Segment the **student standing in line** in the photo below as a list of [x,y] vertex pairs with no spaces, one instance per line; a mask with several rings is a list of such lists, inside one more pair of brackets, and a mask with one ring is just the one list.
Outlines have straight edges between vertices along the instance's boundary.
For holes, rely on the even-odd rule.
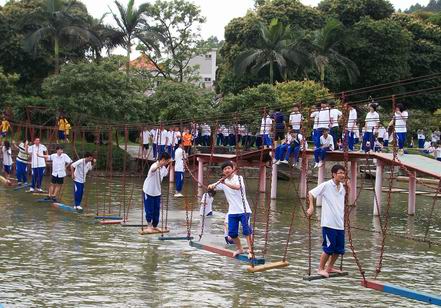
[[8,132],[10,129],[10,124],[8,120],[7,120],[5,116],[2,117],[2,118],[0,130],[0,142],[1,140],[1,139],[6,137]]
[[274,121],[275,130],[274,134],[275,140],[274,140],[277,145],[280,142],[285,139],[285,134],[286,127],[285,118],[280,108],[277,108],[275,112],[272,114],[272,118]]
[[204,212],[205,214],[205,216],[212,216],[213,214],[213,206],[212,206],[216,192],[215,190],[208,190],[207,192],[202,195],[200,202],[200,216],[204,216]]
[[145,127],[142,131],[140,135],[142,142],[142,157],[145,158],[143,159],[148,158],[148,154],[149,146],[151,138],[151,131],[147,128],[149,127]]
[[369,111],[366,115],[365,120],[365,131],[363,135],[363,139],[362,148],[363,151],[367,152],[366,144],[368,141],[372,147],[374,143],[374,134],[378,127],[380,120],[380,119],[379,115],[377,111],[377,105],[371,103],[369,107]]
[[435,156],[436,160],[441,161],[441,144],[438,143],[435,150],[434,151]]
[[320,109],[318,113],[317,134],[317,144],[319,148],[320,146],[320,138],[322,135],[324,130],[328,130],[328,134],[331,126],[331,112],[327,102],[323,100],[320,104]]
[[272,146],[272,140],[270,136],[271,135],[272,127],[272,120],[271,118],[265,110],[261,121],[260,134],[262,137],[262,144],[264,148],[271,148]]
[[419,149],[423,149],[424,148],[425,138],[424,130],[420,129],[417,131],[418,147]]
[[12,159],[12,155],[11,146],[9,141],[5,140],[3,143],[2,150],[3,168],[5,175],[5,177],[8,181],[9,184],[10,173],[11,175],[13,161]]
[[184,182],[185,168],[184,163],[187,156],[184,150],[184,144],[181,139],[178,142],[178,147],[175,151],[174,158],[175,156],[175,163],[174,167],[175,173],[175,181],[176,191],[174,195],[174,197],[183,197],[182,191]]
[[16,158],[16,169],[17,185],[19,186],[23,185],[27,185],[27,168],[29,159],[29,155],[27,150],[28,146],[28,142],[27,140],[24,142],[20,142],[18,146],[16,144],[14,140],[12,143],[14,147],[14,148],[18,149],[18,154]]
[[163,152],[157,162],[153,163],[149,170],[148,174],[145,180],[143,185],[144,203],[147,225],[147,232],[160,231],[158,228],[160,212],[161,192],[161,183],[163,179],[168,173],[168,167],[171,161],[171,157],[167,152]]
[[191,151],[193,136],[190,132],[188,128],[186,128],[185,127],[184,132],[182,135],[182,141],[184,148],[185,151],[187,155],[191,155]]
[[346,106],[349,112],[348,116],[347,129],[347,139],[348,147],[349,151],[354,151],[355,137],[357,129],[358,131],[357,122],[357,112],[355,108],[351,105],[350,104],[346,104]]
[[402,155],[404,154],[404,146],[406,141],[407,133],[407,121],[409,116],[403,105],[404,104],[397,104],[395,109],[394,118],[390,123],[395,125],[395,133],[398,140],[399,154]]
[[31,187],[29,191],[33,193],[36,189],[39,192],[43,192],[42,187],[42,182],[45,171],[46,165],[45,159],[40,156],[47,155],[47,147],[40,143],[40,138],[36,137],[33,144],[27,148],[27,152],[31,155],[32,181]]
[[90,152],[86,152],[83,158],[78,160],[70,165],[72,178],[74,182],[74,208],[80,211],[82,210],[81,204],[84,191],[84,187],[86,180],[87,173],[93,169],[93,165],[96,165],[96,160]]
[[292,128],[296,133],[300,133],[303,117],[301,113],[300,114],[300,109],[299,105],[295,104],[293,107],[293,111],[291,113],[289,117],[289,122]]
[[65,134],[66,129],[66,125],[68,122],[62,114],[57,121],[58,127],[58,139],[59,143],[61,142],[65,142],[66,137]]
[[47,200],[51,200],[57,203],[57,198],[61,190],[61,188],[64,183],[64,179],[66,176],[66,168],[72,163],[72,159],[68,155],[63,152],[63,147],[57,144],[56,149],[56,153],[49,155],[39,155],[37,156],[42,157],[47,160],[52,162],[52,174],[51,183],[49,188]]
[[334,144],[337,144],[339,133],[339,122],[342,116],[342,112],[336,108],[335,102],[331,102],[333,103],[330,103],[330,115],[331,119],[330,128],[330,132],[333,138]]
[[310,118],[313,119],[313,124],[312,139],[316,149],[320,147],[320,136],[318,136],[318,127],[319,117],[318,117],[320,109],[321,104],[317,104],[314,109],[314,111],[310,114]]
[[335,272],[340,273],[341,271],[335,268],[334,265],[339,256],[345,254],[345,239],[344,220],[345,198],[346,191],[344,184],[346,176],[346,171],[344,167],[337,164],[331,168],[332,179],[321,184],[309,192],[309,207],[307,211],[308,217],[311,217],[314,211],[314,199],[322,197],[321,223],[323,239],[323,253],[321,254],[318,274],[324,277],[329,277],[330,273]]

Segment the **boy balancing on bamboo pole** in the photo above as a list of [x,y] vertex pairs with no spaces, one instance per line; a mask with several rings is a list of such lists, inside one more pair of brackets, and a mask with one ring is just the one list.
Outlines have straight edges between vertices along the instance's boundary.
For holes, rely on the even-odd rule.
[[322,201],[321,222],[323,238],[323,252],[320,259],[318,274],[325,277],[329,277],[330,272],[342,273],[333,267],[339,256],[345,254],[344,208],[345,210],[345,196],[346,192],[344,184],[346,176],[345,168],[341,165],[337,164],[331,168],[332,179],[321,184],[309,192],[309,207],[307,211],[308,218],[312,216],[314,209],[314,200],[318,197],[322,197]]
[[249,222],[251,214],[251,210],[247,200],[243,177],[235,174],[236,170],[231,160],[223,163],[221,167],[224,177],[217,182],[208,186],[208,190],[223,190],[229,205],[228,214],[228,235],[234,242],[236,246],[236,250],[233,254],[233,258],[245,252],[238,237],[239,225],[241,222],[243,234],[246,238],[247,244],[250,249],[248,252],[248,258],[252,259],[252,255],[251,246],[252,248],[251,237],[252,231]]

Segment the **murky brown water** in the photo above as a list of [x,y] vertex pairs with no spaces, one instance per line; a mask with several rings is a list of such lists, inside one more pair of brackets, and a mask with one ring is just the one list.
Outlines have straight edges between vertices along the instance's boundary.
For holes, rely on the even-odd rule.
[[[96,224],[93,218],[60,212],[46,204],[33,202],[37,197],[0,187],[0,303],[7,307],[63,306],[202,307],[294,307],[298,306],[319,307],[327,306],[342,307],[407,307],[422,305],[417,302],[360,287],[360,276],[349,249],[344,260],[345,267],[350,273],[350,277],[307,282],[301,279],[307,271],[308,249],[308,230],[292,185],[280,181],[279,201],[271,203],[268,261],[278,261],[283,254],[292,208],[297,212],[288,257],[290,267],[258,274],[248,274],[243,263],[190,247],[186,241],[162,242],[155,236],[140,236],[137,228],[124,228],[120,226],[103,226]],[[441,247],[390,236],[386,242],[383,271],[378,279],[389,283],[435,294],[441,294]],[[406,215],[407,195],[394,194],[390,222],[392,231],[408,235],[424,235],[432,199],[417,196],[417,216],[413,218]],[[353,229],[354,244],[367,275],[372,278],[381,238],[379,234]],[[226,208],[224,196],[220,192],[215,198],[215,216],[207,219],[203,242],[222,245],[223,237],[222,224]],[[352,218],[353,226],[373,230],[379,226],[371,215],[373,192],[364,190]],[[170,197],[169,225],[172,230],[171,235],[185,235],[185,214],[183,200]],[[313,267],[317,266],[321,243],[319,223],[313,222]],[[135,188],[136,208],[130,210],[130,223],[141,224],[140,195],[141,180]],[[441,242],[441,210],[438,204],[430,234],[432,240]],[[256,231],[257,252],[261,252],[263,245],[264,216],[261,209],[257,218]],[[110,184],[114,191],[113,206],[117,214],[121,191],[121,185]],[[194,213],[193,234],[200,234],[198,208]],[[248,180],[249,198],[254,200],[256,184],[254,180]],[[72,201],[71,187],[67,184],[64,196],[66,204]],[[96,190],[92,189],[88,203],[94,213]],[[98,197],[104,191],[107,184],[98,180]]]

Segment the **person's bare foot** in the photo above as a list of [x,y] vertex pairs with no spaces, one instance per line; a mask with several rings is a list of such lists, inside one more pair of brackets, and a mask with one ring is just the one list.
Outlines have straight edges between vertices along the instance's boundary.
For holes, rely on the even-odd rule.
[[235,257],[243,253],[244,252],[243,249],[239,249],[237,250],[233,253],[233,257]]
[[325,270],[318,270],[317,273],[322,276],[326,278],[329,278],[329,273]]
[[149,226],[148,228],[147,226],[146,232],[154,232],[155,231],[154,228],[153,228]]
[[342,271],[335,268],[328,268],[325,270],[329,273],[342,273]]
[[154,227],[152,228],[154,231],[161,232],[161,228],[160,230],[158,227]]

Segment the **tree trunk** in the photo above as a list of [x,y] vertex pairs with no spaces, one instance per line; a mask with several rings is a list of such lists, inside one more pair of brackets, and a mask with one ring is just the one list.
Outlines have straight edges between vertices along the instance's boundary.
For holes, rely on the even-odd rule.
[[129,35],[128,39],[127,48],[127,58],[126,73],[127,77],[129,77],[130,69],[130,63],[131,47],[131,38]]
[[54,41],[54,57],[55,71],[55,75],[59,74],[59,40],[57,36],[55,36]]
[[325,71],[325,67],[326,66],[322,65],[320,67],[320,83],[322,87],[324,87]]
[[274,73],[273,68],[274,70],[274,65],[273,61],[270,61],[270,84],[272,85],[274,82]]

